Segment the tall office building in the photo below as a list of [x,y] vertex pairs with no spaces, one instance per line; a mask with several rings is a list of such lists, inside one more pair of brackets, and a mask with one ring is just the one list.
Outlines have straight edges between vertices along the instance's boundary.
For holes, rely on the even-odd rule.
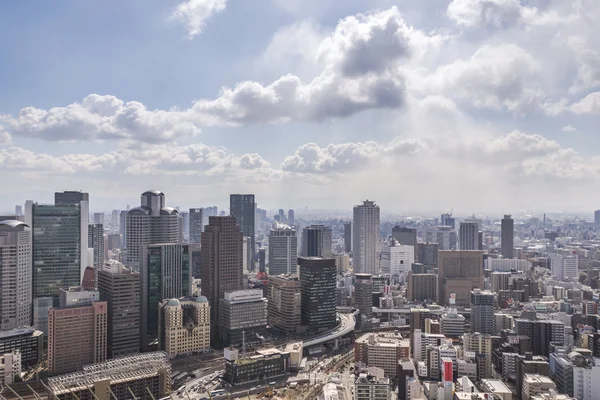
[[495,271],[490,274],[491,287],[491,291],[497,293],[501,290],[509,290],[509,288],[511,273],[509,272],[497,272]]
[[471,293],[471,314],[470,323],[471,333],[480,332],[478,333],[493,335],[495,334],[494,320],[494,293],[487,291],[483,291],[479,289],[474,289]]
[[438,250],[457,250],[458,246],[457,232],[452,227],[448,226],[439,226],[437,227],[427,228],[423,230],[423,240],[427,243],[438,243]]
[[201,234],[204,228],[204,208],[189,208],[189,243],[200,243],[201,239]]
[[269,237],[269,275],[294,274],[297,272],[297,255],[298,255],[296,230],[292,229],[287,225],[278,225],[276,229],[271,229]]
[[234,216],[209,217],[209,222],[201,236],[201,262],[200,267],[201,293],[208,299],[211,306],[211,320],[214,328],[217,324],[219,313],[219,300],[223,297],[225,292],[231,292],[243,289],[243,236]]
[[[240,228],[243,236],[247,236],[251,238],[252,259],[254,257],[254,252],[256,251],[255,230],[255,219],[256,209],[255,196],[252,194],[230,194],[230,215],[235,217],[236,222]],[[214,305],[211,301],[211,304],[214,309]]]
[[32,230],[33,298],[46,297],[53,297],[57,307],[59,289],[80,285],[84,270],[88,265],[88,230],[89,208],[87,201],[74,202],[73,197],[87,199],[87,193],[75,192],[55,193],[57,204],[53,205],[42,205],[29,200],[26,203],[26,222]]
[[427,266],[437,266],[438,261],[438,257],[439,245],[436,243],[417,243],[417,252],[415,255],[415,262],[423,264]]
[[578,259],[578,254],[555,254],[550,257],[551,264],[552,276],[553,276],[561,280],[569,280],[567,279],[575,280],[579,276]]
[[174,358],[181,355],[201,354],[210,351],[210,306],[205,296],[199,296],[194,298],[162,300],[159,308],[160,314],[158,342],[158,349],[166,352],[169,358]]
[[158,305],[161,300],[174,298],[187,297],[191,296],[191,266],[192,262],[189,244],[149,244],[142,247],[142,257],[139,270],[141,283],[140,289],[141,305],[141,334],[142,346],[157,338],[158,332]]
[[282,275],[278,276],[271,275],[269,278],[269,283],[267,287],[268,313],[268,325],[287,333],[295,333],[301,328],[301,283],[297,275],[291,276]]
[[299,261],[301,288],[301,309],[302,325],[307,327],[311,330],[320,331],[326,330],[332,328],[336,323],[336,267],[334,259],[300,257]]
[[95,270],[97,276],[97,272],[104,264],[105,257],[104,236],[104,229],[102,224],[88,224],[88,247],[93,249],[93,265],[91,265]]
[[506,259],[510,259],[514,258],[514,221],[510,215],[504,215],[504,217],[501,221],[501,251],[502,257]]
[[415,262],[414,251],[415,247],[411,245],[400,245],[392,236],[381,248],[380,266],[382,275],[389,275],[392,283],[394,284],[404,282],[408,273],[411,269],[412,264]]
[[598,231],[600,230],[600,210],[596,210],[594,213],[594,220],[595,230]]
[[306,257],[313,257],[332,258],[332,231],[330,227],[322,225],[311,225],[304,228],[302,234],[302,247],[301,256]]
[[287,220],[288,224],[292,226],[295,225],[295,215],[294,210],[290,209],[291,210],[288,210]]
[[352,224],[351,222],[347,222],[345,223],[344,224],[344,238],[345,252],[347,253],[351,253],[352,249]]
[[113,233],[119,232],[119,210],[114,209],[116,210],[112,210],[111,215],[110,232]]
[[459,246],[460,250],[479,250],[479,225],[474,222],[461,222],[459,230]]
[[78,307],[55,308],[49,309],[48,324],[48,369],[51,374],[58,374],[76,371],[84,366],[102,362],[106,360],[107,346],[107,302],[95,302],[91,305]]
[[[84,192],[78,191],[64,191],[62,192],[55,192],[54,201],[55,205],[80,204],[82,202],[87,202],[89,206],[89,194]],[[85,216],[89,219],[89,214]]]
[[105,223],[105,214],[103,213],[94,213],[93,218],[93,223],[95,224],[99,224],[104,225]]
[[477,288],[482,289],[484,284],[483,267],[483,251],[440,251],[438,254],[438,286],[439,294],[438,299],[441,304],[448,304],[450,294],[454,293],[456,301],[456,305],[467,307],[470,305],[470,292]]
[[417,251],[417,229],[415,228],[401,227],[397,225],[392,228],[392,237],[401,245],[410,246],[414,246],[414,255]]
[[31,326],[32,322],[31,308],[32,302],[32,233],[30,227],[25,223],[14,220],[0,221],[0,330],[4,331],[22,327]]
[[353,207],[353,268],[355,272],[377,274],[379,267],[377,258],[380,244],[380,208],[372,201],[367,200],[361,205]]
[[441,226],[447,226],[453,228],[451,229],[455,229],[455,218],[452,217],[452,214],[446,213],[441,215]]
[[247,289],[225,293],[223,298],[219,299],[219,332],[221,344],[225,346],[238,346],[243,344],[244,340],[248,343],[253,343],[260,342],[260,337],[266,333],[267,323],[267,300],[263,295],[263,289]]
[[20,205],[16,205],[15,208],[15,214],[18,218],[19,217],[23,216],[22,206]]
[[138,272],[133,272],[120,263],[113,261],[105,264],[98,272],[98,288],[101,301],[106,301],[108,306],[107,315],[107,354],[108,358],[116,357],[139,352],[140,346],[140,276]]
[[371,274],[359,273],[355,274],[354,295],[354,305],[359,310],[359,314],[367,321],[372,320],[373,294],[373,282]]
[[121,248],[125,248],[126,246],[126,223],[127,211],[125,210],[121,210],[119,216],[119,232],[121,235]]
[[437,301],[438,292],[437,291],[437,275],[433,274],[415,274],[409,271],[407,279],[407,299],[410,301],[423,301],[427,300],[432,301]]
[[491,379],[493,374],[492,361],[492,337],[488,334],[482,334],[477,332],[475,333],[465,333],[463,336],[463,345],[465,352],[469,351],[475,353],[475,357],[477,361],[477,380],[486,379]]
[[125,264],[135,269],[139,268],[141,254],[140,252],[143,245],[158,243],[179,243],[181,238],[180,235],[180,220],[177,209],[165,206],[165,194],[156,190],[150,190],[145,192],[141,196],[141,206],[130,209],[127,213],[126,218],[126,245],[127,251],[125,259]]

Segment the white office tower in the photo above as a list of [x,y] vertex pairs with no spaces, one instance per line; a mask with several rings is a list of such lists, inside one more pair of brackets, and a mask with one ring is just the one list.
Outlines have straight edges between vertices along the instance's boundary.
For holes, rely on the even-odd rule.
[[579,274],[578,263],[578,258],[577,254],[556,254],[551,257],[551,263],[552,275],[560,280],[576,280]]
[[379,268],[378,257],[380,242],[380,208],[372,201],[367,200],[361,205],[354,207],[353,214],[352,234],[353,238],[353,268],[355,273],[368,273],[376,275]]
[[389,275],[392,284],[396,284],[401,282],[405,282],[409,271],[411,271],[411,267],[414,262],[415,255],[414,252],[414,246],[402,245],[399,244],[396,239],[391,238],[382,244],[380,261],[381,271],[381,275]]
[[25,223],[14,220],[0,221],[0,330],[8,330],[31,325],[32,283],[32,233],[30,227]]
[[438,250],[457,250],[458,243],[457,245],[458,238],[456,230],[450,226],[439,226],[437,227],[427,228],[423,230],[422,236],[425,243],[438,243]]
[[297,235],[296,230],[284,224],[278,224],[275,229],[270,229],[269,242],[269,275],[293,274],[297,274],[297,256],[298,252],[297,245]]
[[126,243],[127,251],[125,264],[135,269],[139,268],[142,245],[153,244],[180,243],[180,220],[177,209],[165,206],[165,194],[156,190],[145,191],[141,196],[141,206],[130,209],[127,213],[126,218]]

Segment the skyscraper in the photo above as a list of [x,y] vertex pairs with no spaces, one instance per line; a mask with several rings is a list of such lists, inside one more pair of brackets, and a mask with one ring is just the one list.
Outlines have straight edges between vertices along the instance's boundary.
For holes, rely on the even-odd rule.
[[354,305],[359,310],[359,314],[364,317],[365,321],[368,322],[372,319],[373,295],[373,283],[371,274],[361,273],[355,274],[354,295]]
[[471,333],[480,332],[478,333],[493,335],[495,334],[494,323],[495,320],[494,315],[494,293],[487,291],[483,291],[479,289],[474,289],[471,293],[471,310],[470,327]]
[[401,227],[397,225],[392,228],[392,237],[401,245],[409,246],[413,246],[414,250],[413,254],[417,254],[417,229],[413,228]]
[[437,301],[437,276],[434,274],[414,274],[410,271],[407,277],[407,298],[410,302],[415,300],[422,301],[426,300]]
[[106,301],[108,306],[107,315],[107,356],[110,358],[139,352],[140,346],[140,276],[138,272],[133,272],[116,261],[105,264],[98,272],[98,286],[101,301]]
[[185,297],[191,295],[191,256],[189,244],[149,244],[143,246],[140,266],[141,294],[141,338],[143,347],[149,340],[157,338],[158,330],[158,303],[165,299]]
[[203,230],[204,226],[204,208],[189,208],[189,243],[200,243],[201,238],[201,234]]
[[209,217],[209,222],[201,236],[201,262],[200,266],[201,292],[209,301],[211,308],[211,318],[213,328],[218,325],[219,307],[219,300],[223,297],[225,292],[231,292],[243,289],[243,236],[239,226],[236,222],[236,217],[232,216]]
[[32,320],[31,310],[32,300],[32,235],[30,227],[25,223],[14,220],[0,221],[0,330],[9,330],[22,327],[31,326]]
[[291,276],[286,276],[282,275],[278,276],[270,275],[269,278],[267,301],[268,299],[268,321],[269,325],[287,333],[295,333],[301,326],[301,283],[297,275]]
[[301,257],[299,261],[301,288],[301,315],[302,325],[307,327],[312,330],[321,331],[332,328],[336,323],[336,267],[334,259],[317,258],[313,257],[309,258]]
[[295,223],[295,215],[294,210],[290,209],[288,212],[287,221],[289,225],[294,225]]
[[89,206],[89,194],[84,192],[78,191],[64,191],[62,192],[55,192],[55,205],[75,204],[79,204],[83,201],[87,202]]
[[451,214],[446,213],[441,215],[441,226],[448,226],[452,228],[453,229],[455,229],[455,218],[452,217],[452,214]]
[[441,304],[448,304],[450,294],[455,294],[456,305],[467,307],[470,305],[470,292],[477,288],[482,289],[484,284],[483,267],[483,251],[440,251],[438,254],[438,288],[440,293],[438,299]]
[[297,235],[295,230],[286,225],[278,225],[276,229],[271,229],[269,237],[269,275],[292,274],[296,274],[298,253],[297,244]]
[[93,218],[94,224],[100,224],[104,225],[105,215],[104,213],[94,213]]
[[504,215],[504,217],[501,221],[501,253],[503,258],[510,259],[514,258],[514,221],[510,215]]
[[127,213],[126,218],[126,245],[127,251],[125,259],[125,264],[135,269],[139,267],[140,261],[140,250],[142,245],[157,243],[176,243],[180,242],[180,220],[178,215],[178,211],[171,207],[165,206],[165,194],[156,190],[150,190],[145,192],[141,196],[141,206],[130,209]]
[[[26,222],[31,228],[32,233],[33,291],[33,298],[46,297],[53,297],[56,307],[58,304],[58,297],[59,289],[80,285],[83,273],[88,263],[88,204],[85,200],[78,203],[67,202],[76,194],[80,197],[87,198],[87,193],[75,192],[56,193],[56,198],[62,202],[55,205],[48,205],[38,204],[28,200],[26,204]],[[64,193],[68,193],[67,200],[63,198]]]
[[474,222],[461,222],[459,230],[459,246],[460,250],[479,250],[479,225]]
[[304,228],[302,234],[302,247],[301,256],[306,257],[313,257],[332,258],[332,232],[330,227],[322,225],[311,225]]
[[344,239],[345,251],[346,253],[350,253],[352,249],[352,223],[347,221],[344,225]]
[[458,243],[456,230],[449,226],[440,226],[436,227],[423,229],[423,233],[424,241],[427,243],[438,243],[438,250],[457,250]]
[[105,253],[104,244],[104,229],[102,224],[88,224],[88,248],[93,248],[93,265],[91,265],[95,270],[97,276],[97,272],[104,264],[104,257]]
[[[230,194],[230,215],[235,217],[236,222],[240,228],[243,236],[247,236],[251,238],[252,253],[256,252],[255,239],[255,217],[256,209],[255,196],[252,194]],[[211,301],[211,307],[216,308]],[[252,258],[254,258],[254,254],[251,254]]]
[[365,200],[362,205],[355,206],[353,212],[353,268],[355,272],[377,274],[379,267],[377,258],[380,242],[380,208],[372,201]]
[[95,302],[89,306],[56,308],[49,309],[48,315],[48,368],[50,373],[58,374],[76,371],[86,365],[98,363],[106,360],[107,344],[107,302]]

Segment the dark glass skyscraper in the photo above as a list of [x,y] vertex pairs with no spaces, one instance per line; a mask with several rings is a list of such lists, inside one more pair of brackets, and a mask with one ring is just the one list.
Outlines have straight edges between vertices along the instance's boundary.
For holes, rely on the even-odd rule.
[[55,204],[58,205],[74,204],[78,204],[82,201],[86,201],[89,205],[89,194],[84,192],[78,191],[66,191],[62,192],[55,192]]
[[510,215],[504,215],[504,217],[501,221],[501,253],[504,258],[510,259],[514,258],[514,219],[512,219]]
[[141,294],[141,337],[143,346],[152,339],[156,339],[158,334],[158,304],[161,300],[191,296],[191,253],[187,244],[151,244],[142,246],[142,254],[140,266]]
[[350,253],[352,249],[352,223],[347,221],[344,225],[344,237],[345,251],[346,253]]
[[336,325],[336,276],[337,270],[334,258],[330,259],[311,257],[302,257],[298,259],[300,270],[301,292],[301,315],[302,325],[309,327],[310,330],[321,331],[326,330]]
[[[255,217],[256,209],[255,196],[252,194],[230,194],[230,215],[235,217],[235,220],[241,231],[243,236],[247,236],[251,238],[252,256],[254,259],[255,245]],[[211,302],[211,306],[214,307],[214,306]]]
[[204,208],[189,208],[189,243],[200,243],[201,238],[201,234],[203,230],[204,218]]
[[332,258],[332,232],[331,228],[323,225],[311,225],[303,228],[301,254],[304,257],[315,257]]

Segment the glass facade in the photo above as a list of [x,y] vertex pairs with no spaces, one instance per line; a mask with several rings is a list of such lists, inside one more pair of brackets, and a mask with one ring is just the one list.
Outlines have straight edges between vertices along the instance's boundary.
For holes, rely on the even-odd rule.
[[32,209],[33,247],[33,297],[53,297],[57,306],[59,289],[80,285],[81,273],[81,209],[79,204],[45,205],[34,204]]
[[230,197],[230,215],[234,216],[236,220],[236,224],[239,226],[243,236],[247,236],[251,238],[252,253],[255,251],[255,215],[256,211],[255,196],[252,194],[232,194]]

